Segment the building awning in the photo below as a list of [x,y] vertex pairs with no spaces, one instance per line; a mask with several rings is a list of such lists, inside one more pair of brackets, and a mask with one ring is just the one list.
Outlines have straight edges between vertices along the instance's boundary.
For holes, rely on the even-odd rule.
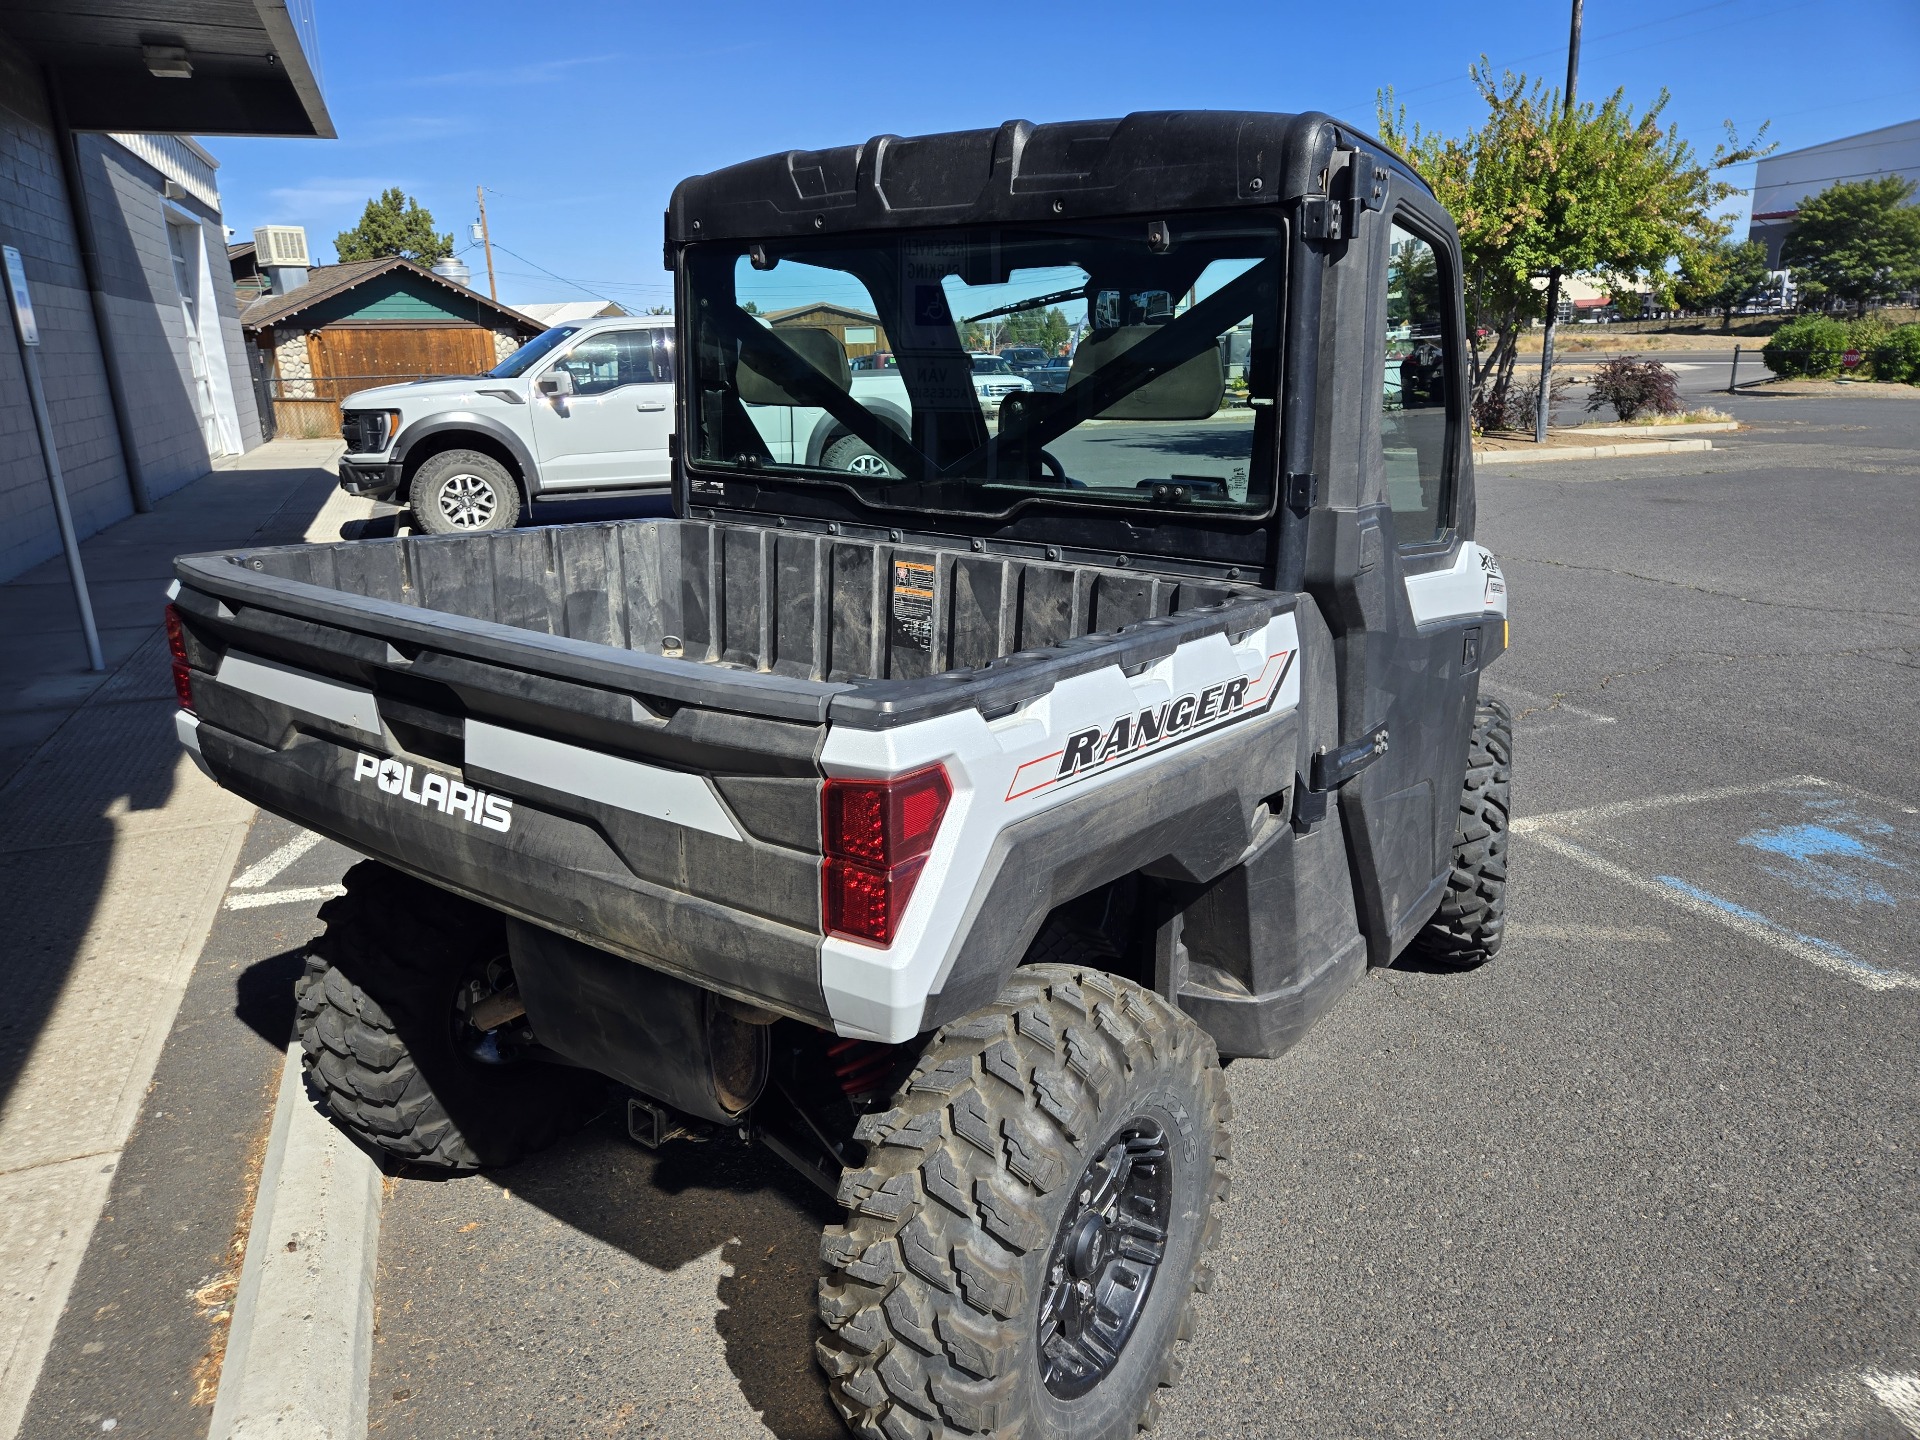
[[42,66],[73,130],[212,135],[257,135],[334,138],[336,133],[322,93],[311,0],[232,0],[215,7],[202,0],[120,0],[116,4],[76,6],[69,0],[0,0],[0,31]]

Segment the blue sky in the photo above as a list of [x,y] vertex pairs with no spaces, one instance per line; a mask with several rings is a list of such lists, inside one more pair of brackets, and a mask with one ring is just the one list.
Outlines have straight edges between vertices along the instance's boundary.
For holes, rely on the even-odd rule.
[[[1484,51],[1496,66],[1564,77],[1567,3],[1408,3],[1339,7],[1301,3],[1207,6],[1119,1],[959,5],[754,3],[385,3],[315,0],[324,88],[340,137],[336,142],[214,138],[227,223],[246,236],[258,223],[304,224],[318,261],[377,191],[395,184],[418,197],[465,248],[477,184],[486,184],[501,298],[510,303],[606,296],[637,310],[668,297],[660,262],[661,214],[677,179],[771,151],[855,142],[877,133],[914,133],[1174,108],[1325,110],[1371,127],[1375,87],[1391,83],[1423,124],[1456,131],[1479,118],[1466,69]],[[1783,150],[1920,117],[1920,7],[1911,0],[1672,0],[1586,0],[1580,95],[1594,98],[1619,86],[1641,107],[1664,85],[1674,93],[1666,115],[1705,154],[1730,118],[1746,134],[1768,119]],[[464,255],[484,291],[485,270],[477,247]]]

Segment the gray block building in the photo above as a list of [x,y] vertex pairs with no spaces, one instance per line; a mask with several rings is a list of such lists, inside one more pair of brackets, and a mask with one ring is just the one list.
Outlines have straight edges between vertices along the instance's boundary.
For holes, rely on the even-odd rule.
[[[0,0],[0,240],[22,254],[40,335],[40,367],[76,529],[84,537],[203,475],[213,461],[260,444],[261,431],[226,251],[215,158],[190,135],[245,134],[332,137],[316,73],[311,15],[303,0],[241,0],[214,8],[188,0],[138,0],[109,7],[75,7],[56,0]],[[0,340],[0,581],[57,554],[60,542],[19,346],[10,324]]]

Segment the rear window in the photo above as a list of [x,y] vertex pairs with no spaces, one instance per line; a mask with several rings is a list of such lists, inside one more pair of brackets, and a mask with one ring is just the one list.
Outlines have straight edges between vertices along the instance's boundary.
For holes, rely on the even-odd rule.
[[[1163,222],[1111,221],[702,245],[689,248],[689,375],[695,436],[687,454],[691,479],[739,472],[841,488],[876,508],[1001,515],[1034,503],[1264,513],[1272,506],[1279,353],[1282,221],[1266,213],[1170,216]],[[1035,390],[1009,364],[1007,353],[1050,353],[1067,373],[1064,388]],[[1006,385],[975,384],[981,375],[1007,376]]]

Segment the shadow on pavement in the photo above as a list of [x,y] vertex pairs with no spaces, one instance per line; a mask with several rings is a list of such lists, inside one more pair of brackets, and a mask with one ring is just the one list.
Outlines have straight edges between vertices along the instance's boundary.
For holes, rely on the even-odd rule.
[[[397,1192],[384,1222],[372,1413],[384,1435],[488,1434],[489,1416],[526,1411],[548,1384],[545,1368],[568,1367],[591,1352],[546,1420],[551,1434],[606,1423],[607,1417],[653,1414],[663,1434],[738,1434],[739,1405],[715,1400],[701,1417],[675,1407],[671,1423],[658,1420],[657,1407],[684,1404],[667,1382],[694,1390],[704,1317],[709,1315],[740,1397],[778,1440],[837,1440],[846,1433],[830,1404],[813,1355],[819,1230],[842,1216],[836,1205],[770,1153],[727,1136],[704,1143],[675,1141],[656,1154],[634,1144],[624,1132],[624,1092],[615,1090],[606,1112],[580,1134],[531,1160],[475,1178],[406,1171],[402,1181],[437,1182]],[[469,1289],[458,1245],[466,1215],[465,1225],[490,1236],[483,1297]],[[528,1204],[565,1227],[571,1240],[537,1223],[492,1221],[495,1199],[471,1187],[498,1187],[498,1197]],[[647,1272],[580,1247],[581,1235],[613,1249]],[[718,1289],[706,1292],[700,1262],[719,1251]],[[542,1331],[538,1355],[513,1332],[522,1325]],[[612,1296],[604,1306],[583,1307],[587,1295]]]
[[298,542],[332,493],[332,476],[304,451],[277,467],[258,463],[254,467],[217,470],[161,500],[150,513],[129,518],[88,539],[81,547],[110,671],[104,676],[88,673],[63,562],[55,559],[0,587],[0,664],[16,683],[0,710],[6,734],[21,737],[6,755],[16,769],[0,778],[0,863],[9,872],[0,911],[6,946],[7,1004],[0,1013],[0,1107],[17,1086],[37,1042],[87,955],[127,945],[136,931],[154,927],[154,944],[173,944],[166,911],[193,901],[168,889],[167,874],[193,875],[211,831],[161,814],[180,799],[182,755],[171,721],[175,705],[161,620],[174,555],[229,545]]

